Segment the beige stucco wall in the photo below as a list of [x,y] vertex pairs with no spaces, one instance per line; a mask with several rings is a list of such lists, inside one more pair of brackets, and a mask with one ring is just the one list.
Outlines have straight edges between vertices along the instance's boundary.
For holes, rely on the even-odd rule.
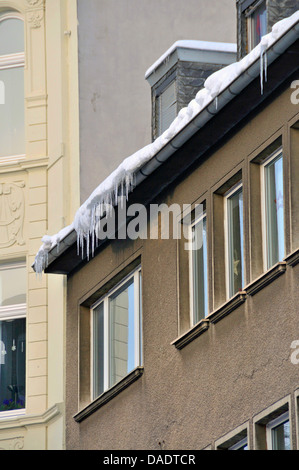
[[[66,417],[68,429],[67,449],[194,449],[213,448],[220,438],[245,423],[249,430],[250,446],[257,440],[253,421],[283,399],[289,402],[292,421],[296,425],[298,387],[298,366],[290,362],[291,343],[299,338],[298,319],[298,295],[299,265],[286,267],[286,272],[254,295],[247,295],[245,302],[219,321],[181,350],[176,349],[171,343],[179,336],[179,319],[184,309],[184,293],[179,288],[180,278],[188,276],[188,271],[182,270],[178,258],[177,240],[139,240],[134,241],[113,241],[79,271],[69,278],[67,320]],[[80,408],[78,404],[80,393],[78,329],[80,315],[89,315],[89,311],[79,306],[91,295],[103,286],[140,255],[142,268],[143,356],[144,373],[139,379],[80,423],[73,418]],[[224,183],[242,168],[245,206],[253,195],[249,178],[251,161],[278,138],[282,137],[285,160],[285,181],[298,186],[298,175],[289,171],[298,154],[297,140],[291,134],[299,130],[292,127],[299,118],[298,107],[290,103],[290,90],[287,90],[241,129],[182,181],[155,202],[189,204],[207,199],[208,232],[210,253],[209,260],[209,272],[217,272],[217,266],[213,266],[215,250],[213,224],[213,193]],[[250,285],[256,278],[250,270],[253,256],[249,241],[253,223],[249,221],[251,211],[245,210],[246,241],[245,248],[246,272],[246,284]],[[286,209],[286,255],[299,248],[295,242],[298,226],[290,230],[290,211]],[[214,277],[209,277],[211,311],[219,305]],[[296,203],[286,191],[286,207],[295,207]],[[81,350],[82,365],[89,362],[88,354]],[[295,427],[291,427],[292,441],[296,447]]]
[[0,184],[18,184],[24,196],[21,204],[23,243],[12,240],[9,246],[0,249],[0,260],[26,259],[27,269],[26,410],[12,419],[0,418],[0,449],[62,449],[64,445],[64,323],[65,304],[64,282],[61,277],[48,279],[46,275],[38,279],[31,267],[44,234],[58,230],[71,221],[78,206],[78,112],[76,88],[77,55],[76,26],[76,2],[72,0],[0,0],[0,10],[15,9],[23,15],[25,27],[25,79],[26,153],[25,158],[9,162],[2,159],[0,170]]

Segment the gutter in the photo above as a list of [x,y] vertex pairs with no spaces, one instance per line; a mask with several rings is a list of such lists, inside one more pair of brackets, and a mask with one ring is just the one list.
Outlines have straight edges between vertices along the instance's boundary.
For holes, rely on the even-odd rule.
[[[255,79],[261,74],[261,58],[258,58],[239,76],[196,116],[154,156],[142,167],[137,172],[135,176],[135,186],[139,185],[159,167],[165,162],[195,134],[204,126],[223,108],[238,95]],[[299,37],[299,22],[296,23],[265,51],[267,58],[267,64],[270,65],[290,47]],[[48,252],[48,267],[56,259],[62,255],[66,250],[77,242],[77,233],[73,228],[59,243]]]

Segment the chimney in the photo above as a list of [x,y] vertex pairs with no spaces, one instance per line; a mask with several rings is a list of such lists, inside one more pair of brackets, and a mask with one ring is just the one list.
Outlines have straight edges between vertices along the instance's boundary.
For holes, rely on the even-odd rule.
[[186,107],[191,100],[194,99],[197,93],[203,86],[206,79],[213,73],[221,68],[230,64],[236,61],[237,53],[237,45],[229,43],[220,43],[190,40],[181,40],[173,44],[146,72],[145,77],[151,87],[152,107],[152,139],[153,141],[166,130],[182,108]]

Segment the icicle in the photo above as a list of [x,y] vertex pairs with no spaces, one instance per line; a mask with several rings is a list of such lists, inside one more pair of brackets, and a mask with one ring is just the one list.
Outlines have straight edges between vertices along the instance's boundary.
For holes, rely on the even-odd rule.
[[268,65],[267,61],[268,63],[267,58],[267,52],[265,52],[264,57],[264,70],[265,82],[267,82],[267,69]]
[[264,81],[267,82],[267,51],[266,53],[267,48],[266,45],[262,44],[261,43],[260,62],[260,79],[261,93],[263,96],[264,88]]

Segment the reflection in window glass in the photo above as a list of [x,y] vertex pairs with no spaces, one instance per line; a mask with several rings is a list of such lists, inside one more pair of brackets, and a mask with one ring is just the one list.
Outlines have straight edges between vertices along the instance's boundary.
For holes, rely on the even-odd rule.
[[0,156],[20,155],[24,154],[25,150],[24,119],[24,67],[13,67],[15,68],[0,69],[0,81],[4,87],[4,102],[0,106],[0,138]]
[[7,17],[3,15],[3,20],[0,16],[0,55],[6,55],[11,54],[20,53],[24,52],[24,25],[23,21],[17,18],[10,18],[7,14]]
[[125,283],[103,299],[92,311],[93,315],[93,398],[97,397],[124,378],[128,374],[141,362],[141,340],[140,336],[141,312],[141,275],[140,271],[136,271]]
[[269,268],[284,258],[284,202],[283,179],[283,160],[282,155],[280,155],[265,166],[265,197],[266,219],[266,239],[267,255],[267,267]]
[[195,324],[206,316],[208,312],[208,300],[207,269],[207,245],[206,222],[206,216],[204,215],[201,220],[196,223],[192,228],[192,238],[193,242],[192,257],[192,271],[193,293],[193,323]]
[[229,298],[242,289],[244,285],[243,264],[243,193],[242,188],[240,188],[227,197],[227,223],[228,255],[228,284]]

